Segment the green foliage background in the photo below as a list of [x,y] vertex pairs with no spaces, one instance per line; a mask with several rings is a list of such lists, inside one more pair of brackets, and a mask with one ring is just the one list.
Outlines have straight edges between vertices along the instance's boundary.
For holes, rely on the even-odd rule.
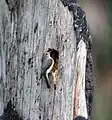
[[[106,5],[105,9],[108,17],[108,21],[109,25],[107,27],[105,31],[105,37],[103,41],[99,43],[98,41],[96,44],[101,45],[97,50],[98,50],[96,54],[96,64],[95,69],[97,72],[96,80],[95,83],[96,83],[94,93],[93,114],[93,120],[112,120],[112,91],[111,91],[112,89],[108,88],[111,86],[112,76],[108,76],[108,71],[111,75],[112,73],[112,0],[109,0],[105,1]],[[107,85],[102,86],[102,83],[107,84]],[[103,76],[107,76],[104,78],[103,80]]]

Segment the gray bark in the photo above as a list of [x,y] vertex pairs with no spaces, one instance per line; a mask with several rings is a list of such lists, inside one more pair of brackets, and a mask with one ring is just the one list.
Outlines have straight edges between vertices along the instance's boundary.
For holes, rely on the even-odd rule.
[[[1,73],[2,81],[4,85],[3,100],[0,100],[5,104],[11,99],[13,105],[23,119],[39,120],[39,118],[43,120],[50,120],[54,119],[65,120],[73,120],[73,90],[75,74],[75,65],[76,43],[76,38],[74,33],[73,24],[73,20],[72,13],[70,13],[68,9],[64,7],[61,1],[51,0],[24,0],[18,1],[14,3],[14,1],[8,2],[8,4],[3,0],[1,0],[0,5],[1,10],[0,11],[0,25],[1,29],[0,33],[1,55]],[[46,86],[45,81],[39,81],[39,78],[41,70],[41,58],[44,51],[49,48],[53,48],[59,51],[59,71],[58,82],[56,86],[57,88],[55,92],[53,85],[49,91]]]
[[[76,73],[75,69],[76,57],[76,44],[82,39],[78,37],[78,32],[74,30],[74,18],[73,9],[71,13],[68,7],[64,7],[66,6],[70,6],[70,4],[67,4],[64,6],[63,0],[62,1],[58,0],[20,0],[16,1],[12,0],[0,0],[0,29],[1,27],[0,36],[0,51],[1,71],[0,75],[1,79],[0,83],[2,87],[1,88],[0,102],[1,106],[1,112],[10,105],[14,106],[12,112],[16,111],[22,119],[27,120],[29,119],[34,120],[72,120],[73,118],[74,94],[74,90]],[[52,82],[50,87],[52,88],[48,89],[44,80],[39,80],[40,75],[41,71],[41,60],[42,54],[49,48],[53,48],[59,51],[59,62],[58,69],[59,73],[57,78],[56,89],[54,91],[54,86]],[[87,48],[88,50],[88,42],[86,41]],[[91,75],[91,71],[86,73]],[[89,52],[91,54],[91,48]]]

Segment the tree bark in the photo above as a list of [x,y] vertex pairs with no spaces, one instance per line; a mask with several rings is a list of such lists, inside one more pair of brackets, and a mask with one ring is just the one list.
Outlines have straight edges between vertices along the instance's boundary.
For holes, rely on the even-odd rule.
[[[82,39],[78,38],[77,30],[74,26],[74,11],[77,5],[70,7],[74,4],[66,4],[59,0],[16,0],[18,1],[10,0],[1,0],[0,5],[0,25],[1,29],[0,34],[0,51],[1,71],[0,78],[1,76],[0,86],[1,84],[0,90],[1,94],[0,95],[0,104],[1,114],[5,113],[7,109],[11,106],[11,111],[15,112],[19,115],[18,119],[29,120],[29,119],[34,120],[73,120],[74,98],[74,94],[75,90],[74,90],[76,79],[76,56],[77,50],[76,50],[78,43]],[[39,80],[41,72],[41,58],[44,52],[48,50],[48,48],[52,48],[56,49],[59,53],[59,60],[58,71],[59,73],[56,81],[56,91],[52,82],[50,87],[52,88],[48,89],[44,80]],[[88,60],[92,59],[88,58],[88,54],[91,57],[91,47],[89,53],[87,51],[87,55]],[[93,72],[91,70],[90,73],[88,71],[86,78]],[[87,103],[87,107],[90,106],[90,103]],[[90,45],[86,44],[88,50],[89,46]],[[88,101],[88,97],[86,97],[87,102]],[[85,39],[83,36],[85,44],[87,41],[85,43]],[[87,65],[90,63],[91,65],[91,60]],[[89,78],[90,81],[93,78]],[[3,115],[2,115],[1,119],[3,119]],[[89,35],[88,37],[88,38],[90,42]],[[88,110],[91,111],[89,107]],[[15,119],[17,120],[16,115]]]

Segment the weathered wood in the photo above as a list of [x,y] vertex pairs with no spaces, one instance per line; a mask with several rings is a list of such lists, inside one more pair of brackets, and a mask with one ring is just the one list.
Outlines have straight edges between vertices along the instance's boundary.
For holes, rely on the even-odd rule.
[[[0,7],[2,8],[0,17],[1,23],[0,21],[1,33],[0,31],[1,46],[3,46],[1,49],[2,55],[1,57],[3,66],[2,69],[3,74],[2,75],[4,87],[5,91],[3,97],[5,104],[11,99],[13,105],[20,115],[24,120],[28,119],[35,120],[48,120],[46,119],[53,120],[73,120],[73,99],[74,93],[73,95],[74,88],[73,90],[75,79],[75,64],[76,44],[76,40],[73,27],[73,19],[72,15],[66,7],[64,7],[61,1],[55,0],[20,0],[16,2],[18,3],[13,4],[14,0],[6,3],[4,0],[1,0]],[[53,83],[51,89],[47,89],[45,81],[39,81],[40,74],[41,70],[41,58],[44,51],[49,48],[53,48],[59,51],[59,73],[56,91],[54,91]]]
[[[76,0],[61,0],[66,8],[67,5],[69,10],[69,11],[73,13],[74,24],[73,22],[74,29],[76,36],[76,49],[78,46],[78,44],[82,39],[86,45],[87,52],[86,65],[85,82],[85,92],[86,100],[88,115],[88,120],[92,119],[91,118],[92,109],[93,95],[94,80],[93,73],[93,69],[92,52],[92,40],[91,35],[90,33],[88,24],[86,19],[86,15],[82,8],[81,7],[81,6],[76,3]],[[80,119],[82,120],[86,118],[79,116],[81,117],[77,117],[77,120]]]
[[87,119],[88,117],[87,108],[85,94],[85,77],[86,63],[87,51],[85,43],[84,44],[83,40],[81,40],[78,45],[78,48],[76,62],[76,77],[75,92],[75,97],[74,101],[75,105],[74,111],[75,109],[75,118],[79,116],[81,116]]
[[[91,37],[89,32],[85,15],[84,11],[82,10],[80,6],[76,4],[76,0],[28,0],[16,0],[18,1],[10,0],[1,0],[0,5],[0,28],[1,26],[0,35],[0,48],[1,72],[0,77],[2,78],[0,84],[0,89],[1,93],[0,104],[14,112],[14,115],[17,116],[17,112],[24,120],[32,119],[30,120],[73,120],[74,93],[74,88],[76,84],[76,59],[76,49],[78,44],[82,40],[86,45],[87,54],[86,71],[84,75],[86,79],[85,82],[85,89],[83,85],[83,97],[79,97],[79,101],[86,98],[86,103],[84,103],[85,110],[87,105],[88,115],[90,120],[91,114],[92,99],[93,81],[92,67],[91,44]],[[47,89],[44,79],[40,80],[41,66],[41,58],[44,51],[48,50],[48,48],[52,48],[56,49],[59,53],[59,57],[58,74],[56,82],[56,91],[54,88],[53,82],[51,82],[51,88]],[[78,112],[77,116],[80,115],[83,117],[87,118],[86,112],[83,116],[82,112]],[[80,104],[80,109],[77,110],[83,111],[82,104]],[[4,109],[1,106],[1,115]],[[4,112],[8,113],[6,110]],[[87,90],[84,92],[84,89]],[[11,108],[7,107],[10,106]]]
[[[3,113],[4,109],[3,96],[3,88],[4,90],[3,86],[2,79],[0,79],[0,117]],[[0,71],[1,71],[1,70],[0,69]]]

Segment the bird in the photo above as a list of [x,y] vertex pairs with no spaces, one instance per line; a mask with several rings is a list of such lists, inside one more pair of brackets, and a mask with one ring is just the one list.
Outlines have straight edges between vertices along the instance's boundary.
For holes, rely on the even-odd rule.
[[47,85],[47,88],[50,88],[50,84],[49,75],[50,74],[52,69],[54,65],[54,61],[52,57],[50,56],[50,52],[45,52],[42,57],[41,62],[42,62],[41,67],[41,71],[40,80],[43,76],[45,80]]

